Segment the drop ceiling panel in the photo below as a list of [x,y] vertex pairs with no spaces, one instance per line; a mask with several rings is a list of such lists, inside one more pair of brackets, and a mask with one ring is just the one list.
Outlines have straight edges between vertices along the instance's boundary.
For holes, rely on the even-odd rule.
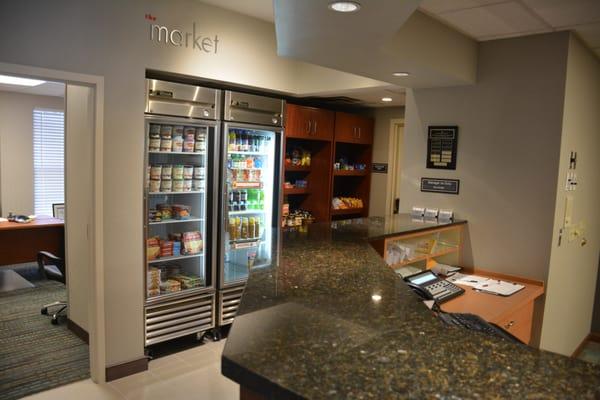
[[600,0],[520,0],[533,10],[548,23],[557,28],[594,22],[600,22]]
[[423,0],[421,4],[420,3],[420,8],[430,13],[442,13],[452,11],[483,6],[501,2],[501,0]]
[[549,28],[546,25],[533,15],[524,7],[516,1],[492,5],[468,9],[452,12],[444,13],[442,18],[453,26],[458,27],[464,32],[478,39],[482,39],[493,37],[503,36],[526,32],[530,33],[543,31]]

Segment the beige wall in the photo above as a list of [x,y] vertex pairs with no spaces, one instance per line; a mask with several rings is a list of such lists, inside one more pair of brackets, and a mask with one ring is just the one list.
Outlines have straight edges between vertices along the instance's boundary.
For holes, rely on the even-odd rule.
[[[33,7],[27,2],[0,2],[0,16],[7,16],[0,25],[0,62],[19,64],[104,76],[104,162],[103,179],[105,296],[106,334],[106,358],[108,366],[143,358],[144,339],[143,324],[143,195],[142,191],[144,135],[143,128],[145,69],[154,69],[283,92],[300,93],[305,86],[311,90],[318,86],[324,91],[378,85],[375,81],[287,60],[277,56],[273,24],[189,0],[157,1],[130,0],[125,8],[121,1],[82,2],[77,0],[58,0],[51,2],[39,2]],[[143,17],[147,13],[156,17],[155,23],[190,32],[194,21],[198,31],[205,35],[219,35],[218,54],[207,54],[191,48],[174,47],[149,41],[150,23]]]
[[[552,235],[562,120],[567,51],[569,33],[563,32],[479,43],[478,82],[475,86],[417,90],[409,91],[407,96],[401,192],[401,211],[408,212],[413,205],[454,209],[457,217],[469,220],[464,260],[465,264],[505,273],[538,279],[546,279]],[[457,167],[456,171],[425,169],[427,125],[459,125]],[[449,195],[420,192],[420,177],[460,178],[460,195]]]
[[[600,148],[600,61],[572,35],[570,42],[568,57],[558,178],[555,182],[557,190],[549,273],[541,343],[542,348],[568,355],[572,354],[590,331],[596,285],[600,244],[600,159],[597,154]],[[569,170],[570,151],[577,151],[577,163],[575,171],[579,181],[576,191],[565,191],[566,176]],[[567,195],[573,198],[572,225],[564,227],[565,206]],[[561,228],[563,232],[560,247],[558,243]],[[577,230],[581,231],[579,236],[572,236]],[[582,246],[584,237],[588,244]]]
[[[392,163],[389,159],[390,131],[392,128],[391,123],[393,119],[404,119],[404,107],[387,107],[375,109],[374,115],[375,121],[375,128],[373,150],[373,163]],[[388,174],[374,173],[371,174],[371,182],[369,212],[369,216],[381,216],[386,214],[386,201],[390,187],[388,185],[388,181],[391,172],[390,169],[391,165],[388,165]]]
[[0,204],[2,217],[10,212],[29,215],[34,213],[34,186],[33,163],[33,108],[48,108],[60,110],[64,110],[64,99],[59,97],[43,96],[0,91]]

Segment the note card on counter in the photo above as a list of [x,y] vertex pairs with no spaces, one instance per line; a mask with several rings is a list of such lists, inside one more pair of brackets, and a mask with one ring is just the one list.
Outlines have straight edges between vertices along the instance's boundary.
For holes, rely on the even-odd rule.
[[483,282],[475,286],[474,285],[474,289],[480,291],[499,295],[504,296],[509,296],[515,293],[524,288],[524,285],[522,285],[515,283],[492,279],[490,279],[486,282]]

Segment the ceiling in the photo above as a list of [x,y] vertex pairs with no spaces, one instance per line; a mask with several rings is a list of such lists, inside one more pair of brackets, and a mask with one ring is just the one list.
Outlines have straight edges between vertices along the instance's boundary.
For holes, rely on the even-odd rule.
[[21,93],[33,95],[53,96],[58,97],[64,97],[65,87],[64,83],[50,82],[45,82],[45,83],[32,87],[13,85],[4,84],[0,84],[0,92],[8,92]]
[[[567,30],[574,31],[600,58],[600,0],[421,0],[419,6],[419,10],[448,26],[478,41],[482,41],[556,31]],[[393,106],[404,105],[404,90],[401,84],[386,87],[370,88],[342,92],[319,94],[323,96],[346,96],[361,100],[366,105],[372,107]],[[270,22],[274,22],[274,0],[197,0],[199,1]],[[392,97],[393,102],[389,103],[380,102],[382,97]],[[310,4],[307,0],[302,0],[302,6]],[[361,75],[370,76],[366,71]],[[360,0],[368,4],[370,0]]]
[[482,41],[556,31],[571,30],[577,33],[582,40],[600,57],[600,0],[445,0],[423,0],[419,6],[422,11],[477,40]]

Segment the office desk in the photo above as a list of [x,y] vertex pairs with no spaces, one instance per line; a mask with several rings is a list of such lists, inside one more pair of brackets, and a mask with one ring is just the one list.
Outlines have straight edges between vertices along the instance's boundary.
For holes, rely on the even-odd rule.
[[543,295],[544,291],[543,283],[516,277],[492,273],[487,271],[477,269],[460,271],[469,274],[473,274],[512,282],[516,282],[525,286],[522,290],[507,297],[474,291],[472,287],[459,285],[465,289],[465,293],[441,305],[443,311],[457,313],[469,313],[474,314],[505,329],[525,343],[529,343],[531,338],[534,304],[535,299]]
[[4,265],[31,262],[36,261],[38,251],[48,251],[60,257],[64,257],[64,221],[49,217],[40,217],[35,220],[26,224],[10,222],[0,222],[0,265]]

